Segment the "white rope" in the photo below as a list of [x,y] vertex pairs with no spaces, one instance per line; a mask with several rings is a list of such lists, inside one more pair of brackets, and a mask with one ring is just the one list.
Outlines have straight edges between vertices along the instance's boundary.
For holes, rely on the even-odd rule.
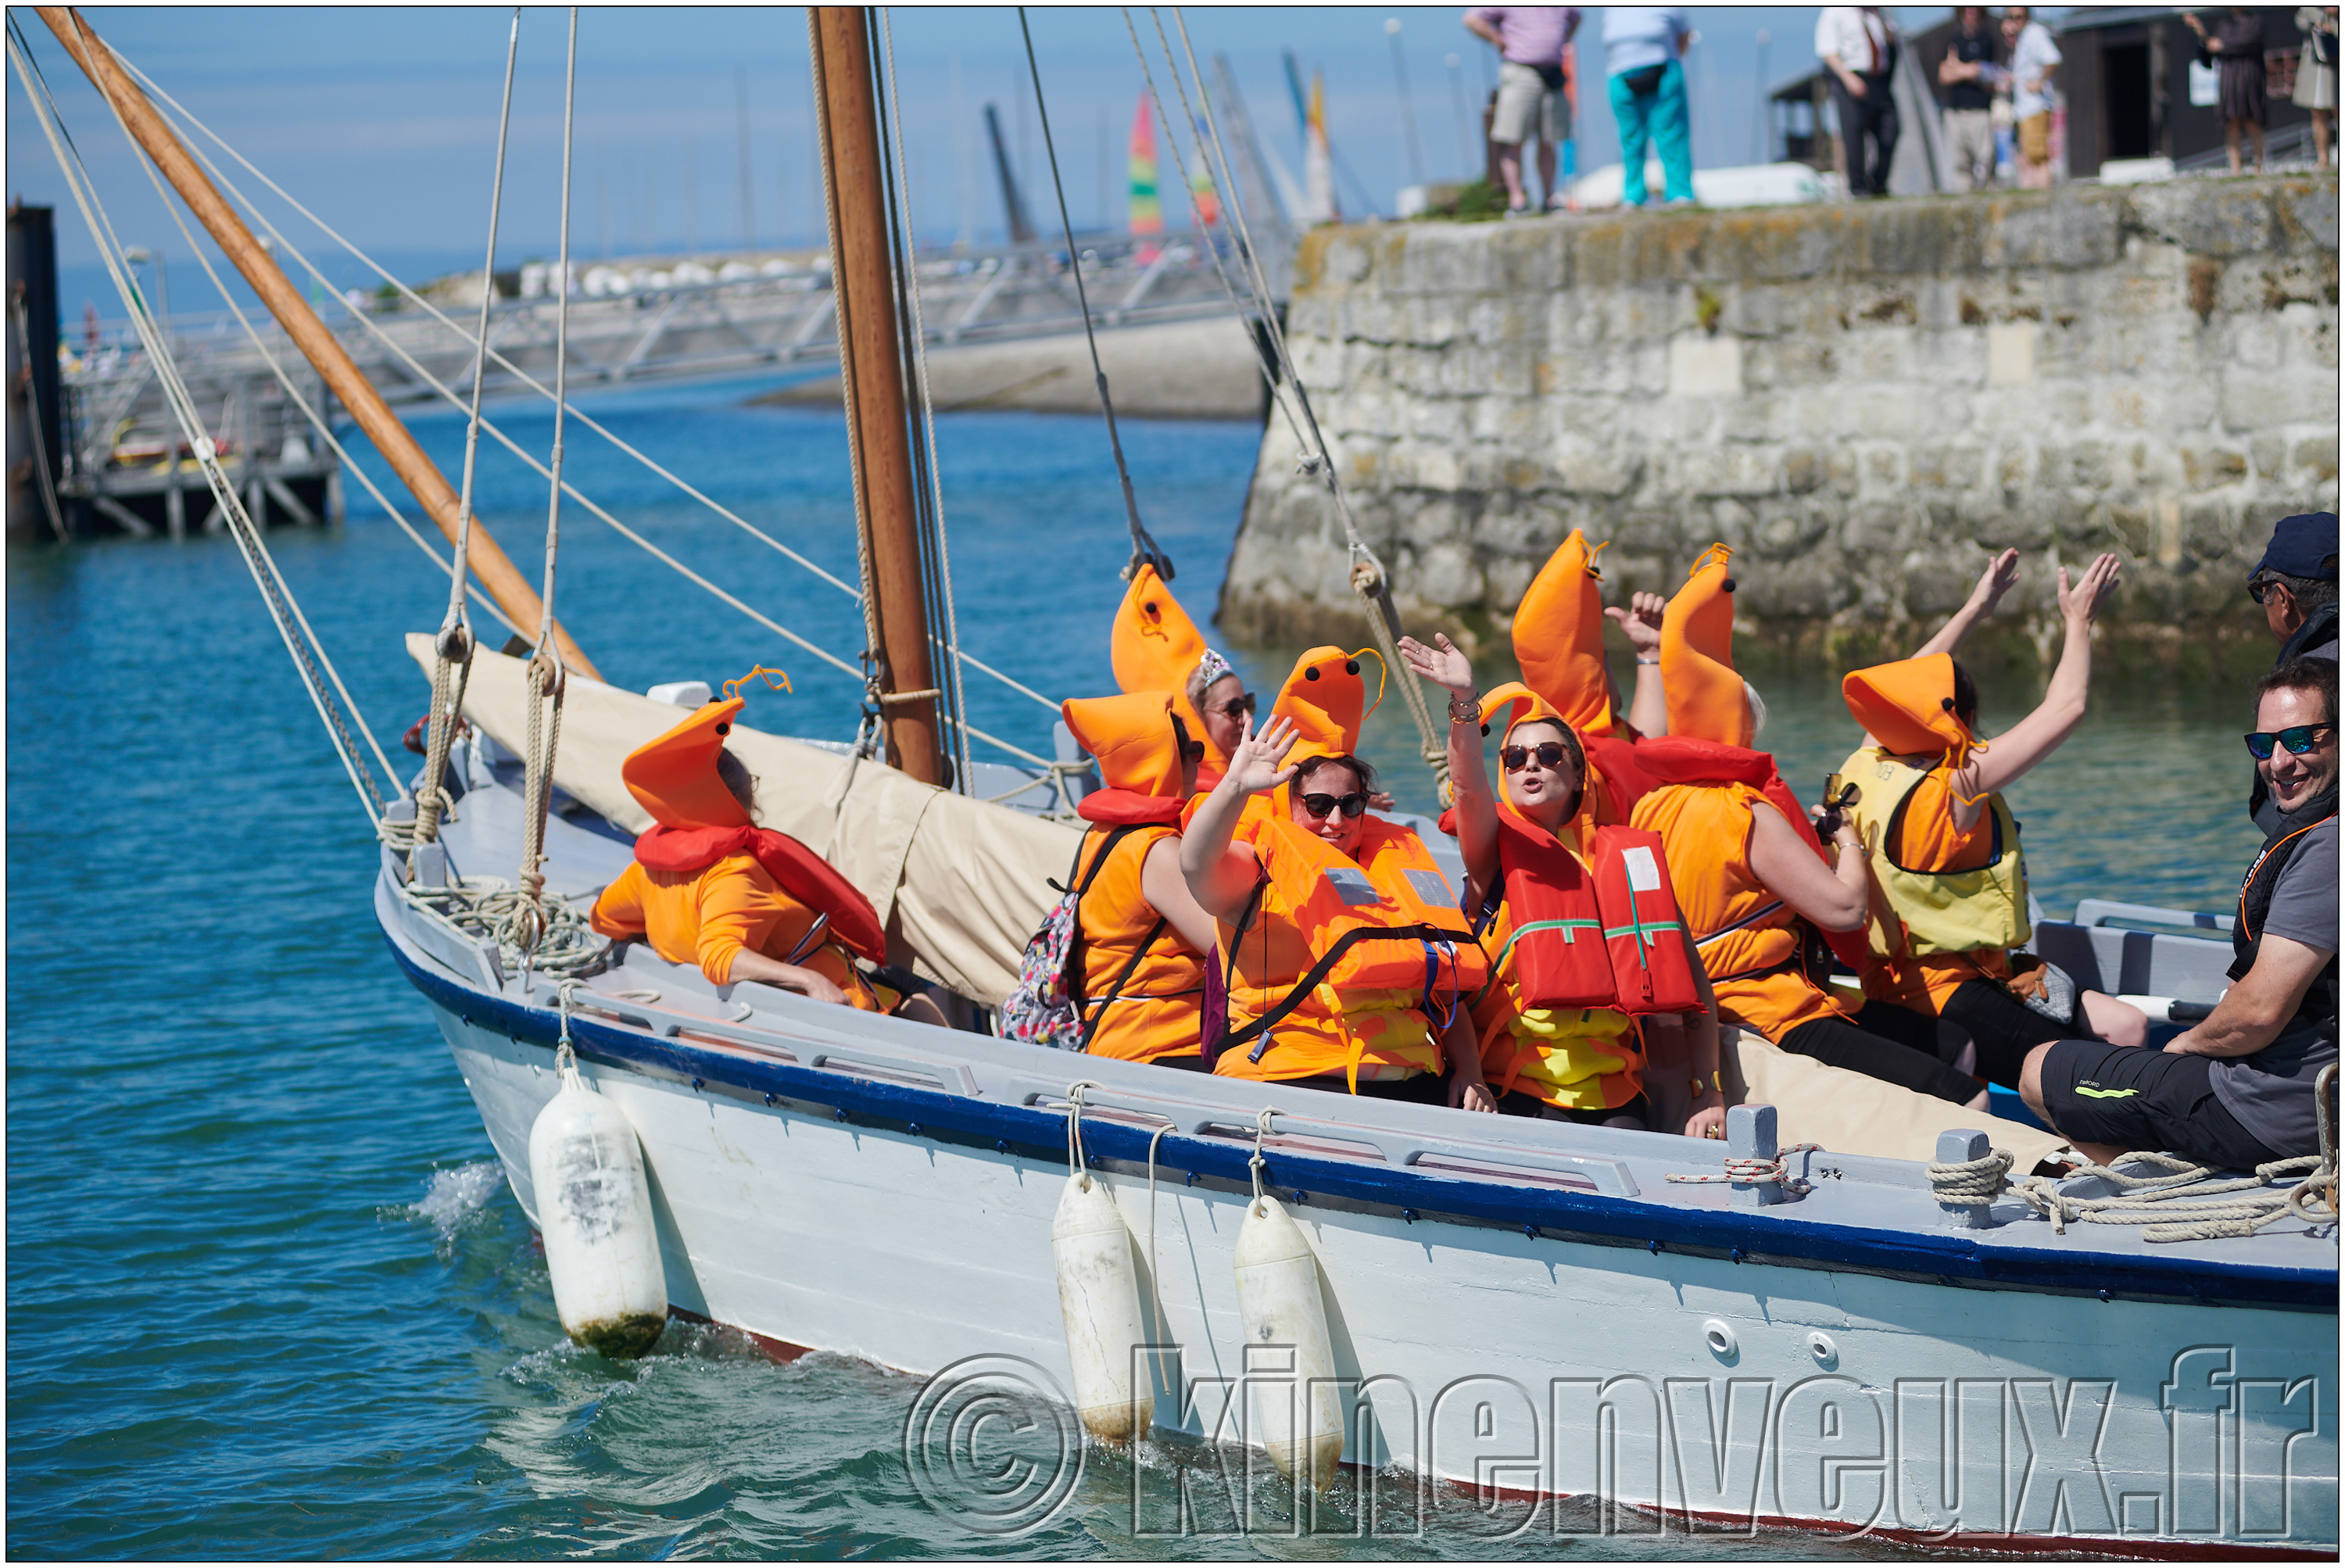
[[[933,409],[916,248],[912,239],[913,216],[901,133],[901,115],[892,45],[892,7],[879,8],[886,68],[886,87],[890,106],[888,123],[895,148],[895,166],[906,239],[907,280],[913,317],[912,348],[929,460],[927,466],[931,493],[939,577],[939,591],[945,615],[943,647],[947,655],[945,674],[952,717],[965,718],[966,703],[962,685],[954,591],[934,430]],[[973,766],[968,748],[969,731],[964,725],[954,725],[957,746],[956,784],[962,794],[973,793]]]
[[[395,775],[291,594],[218,459],[216,443],[208,435],[162,334],[127,275],[122,246],[76,149],[67,154],[44,80],[38,79],[15,32],[12,17],[7,50],[64,177],[146,350],[167,403],[188,440],[233,536],[354,788],[372,821],[381,822],[385,804],[326,685],[340,695],[395,787]],[[145,157],[110,96],[106,102],[139,159]]]
[[1254,1189],[1254,1201],[1249,1211],[1258,1215],[1264,1212],[1259,1206],[1265,1196],[1264,1178],[1266,1162],[1263,1150],[1264,1141],[1270,1132],[1272,1120],[1284,1114],[1274,1107],[1264,1106],[1258,1111],[1253,1153],[1249,1160],[1249,1169]]
[[2006,1176],[2015,1158],[2008,1150],[1993,1149],[1976,1160],[1930,1164],[1926,1168],[1935,1198],[1943,1204],[1978,1208],[1987,1208],[2005,1190]]
[[1694,1174],[1665,1173],[1665,1180],[1670,1183],[1694,1185],[1736,1183],[1775,1184],[1790,1196],[1803,1196],[1812,1188],[1807,1179],[1791,1175],[1785,1163],[1794,1154],[1822,1150],[1820,1144],[1805,1143],[1784,1147],[1777,1156],[1770,1158],[1727,1156],[1722,1174]]
[[588,904],[556,895],[544,897],[541,906],[543,923],[533,950],[525,952],[514,942],[516,919],[523,896],[520,890],[496,877],[465,877],[457,884],[441,887],[403,884],[400,894],[409,905],[438,918],[466,941],[487,941],[496,944],[501,965],[509,974],[565,976],[589,972],[604,961],[610,943],[591,927]]
[[[472,335],[399,280],[288,192],[187,109],[127,58],[122,62],[150,91],[324,234],[469,345],[484,344],[487,334]],[[863,672],[757,611],[655,545],[565,481],[563,492],[614,530],[694,584],[795,645],[863,683]],[[564,400],[562,407],[586,428],[719,515],[860,602],[864,596],[856,588],[722,505]],[[320,286],[334,293],[330,280],[201,149],[189,142],[188,148],[227,194]],[[462,411],[468,406],[462,397],[432,374],[365,311],[350,309],[353,319],[438,397]],[[962,651],[958,659],[1056,713],[1060,704]],[[491,420],[481,418],[478,427],[544,478],[549,471]],[[555,393],[491,347],[485,355],[538,394],[553,399]],[[1042,766],[1048,761],[971,727],[969,735]],[[423,542],[368,481],[367,489],[420,544]]]
[[1080,1178],[1085,1191],[1089,1189],[1090,1182],[1087,1167],[1087,1157],[1082,1145],[1081,1121],[1086,1090],[1103,1087],[1094,1081],[1079,1080],[1070,1084],[1067,1092],[1068,1109],[1067,1141],[1071,1177]]

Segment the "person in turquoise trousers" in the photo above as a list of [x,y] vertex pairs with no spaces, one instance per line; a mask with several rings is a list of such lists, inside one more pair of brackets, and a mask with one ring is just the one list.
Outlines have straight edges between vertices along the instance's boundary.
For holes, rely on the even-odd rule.
[[1643,170],[1649,141],[1663,167],[1665,202],[1690,202],[1694,199],[1689,114],[1680,56],[1692,37],[1684,8],[1672,6],[1609,7],[1605,12],[1608,92],[1619,128],[1624,171],[1623,204],[1642,207],[1648,195]]

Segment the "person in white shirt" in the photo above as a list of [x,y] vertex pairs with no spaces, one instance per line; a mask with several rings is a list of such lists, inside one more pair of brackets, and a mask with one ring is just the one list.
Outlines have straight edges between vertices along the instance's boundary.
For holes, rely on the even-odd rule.
[[2003,31],[2010,48],[2009,76],[2020,156],[2019,182],[2023,188],[2048,188],[2053,181],[2050,139],[2053,102],[2053,76],[2063,58],[2047,28],[2032,19],[2029,6],[2008,6],[2005,11]]
[[1814,49],[1827,70],[1840,125],[1849,195],[1858,198],[1886,196],[1891,164],[1901,127],[1890,81],[1897,43],[1879,7],[1823,7],[1818,18]]

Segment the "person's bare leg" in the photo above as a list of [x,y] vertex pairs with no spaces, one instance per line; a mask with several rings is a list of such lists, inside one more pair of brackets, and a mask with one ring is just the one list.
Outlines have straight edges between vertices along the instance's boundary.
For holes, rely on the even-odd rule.
[[2018,1085],[2019,1094],[2027,1107],[2047,1125],[2051,1125],[2051,1119],[2045,1108],[2042,1085],[2042,1064],[2051,1047],[2049,1043],[2032,1048],[2024,1060]]
[[2233,177],[2243,173],[2240,146],[2240,131],[2241,122],[2234,119],[2227,119],[2224,123],[2228,171]]
[[2138,1048],[2147,1045],[2147,1015],[2133,1005],[2096,991],[2087,990],[2080,993],[2078,1009],[2083,1023],[2097,1037],[2115,1045]]
[[1558,148],[1542,137],[1538,153],[1538,166],[1542,187],[1542,207],[1553,206],[1559,193],[1557,187]]
[[2324,111],[2312,111],[2309,116],[2316,153],[2316,168],[2324,170],[2330,166],[2330,117]]
[[2259,122],[2249,121],[2248,127],[2255,149],[2256,171],[2260,175],[2268,172],[2264,127]]
[[1507,190],[1508,209],[1519,209],[1528,205],[1522,180],[1521,144],[1497,143],[1498,167]]
[[918,994],[908,999],[898,1008],[895,1016],[939,1027],[949,1027],[949,1022],[939,1006],[927,994]]

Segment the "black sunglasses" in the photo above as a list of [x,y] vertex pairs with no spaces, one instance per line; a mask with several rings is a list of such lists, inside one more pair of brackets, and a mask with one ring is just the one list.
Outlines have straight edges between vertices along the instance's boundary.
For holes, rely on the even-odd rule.
[[1566,748],[1560,741],[1541,742],[1533,748],[1510,745],[1502,748],[1499,754],[1504,769],[1509,773],[1523,770],[1534,756],[1542,767],[1551,769],[1559,769],[1568,754]]
[[1249,692],[1240,697],[1218,704],[1209,705],[1207,711],[1220,714],[1231,719],[1237,719],[1244,716],[1251,716],[1256,711],[1257,700],[1255,694]]
[[2334,729],[2334,726],[2327,724],[2309,724],[2292,727],[2277,732],[2254,732],[2242,737],[2253,758],[2259,760],[2269,759],[2273,756],[2276,743],[2292,755],[2303,755],[2314,750],[2320,731]]
[[[2259,576],[2248,583],[2247,590],[2251,600],[2259,606],[2265,604],[2269,591],[2278,584],[2275,578]],[[2269,756],[2268,751],[2262,755]]]
[[1326,793],[1309,793],[1299,798],[1304,809],[1313,819],[1325,819],[1331,811],[1339,809],[1346,820],[1358,819],[1366,809],[1368,799],[1365,793],[1354,792],[1339,798]]

